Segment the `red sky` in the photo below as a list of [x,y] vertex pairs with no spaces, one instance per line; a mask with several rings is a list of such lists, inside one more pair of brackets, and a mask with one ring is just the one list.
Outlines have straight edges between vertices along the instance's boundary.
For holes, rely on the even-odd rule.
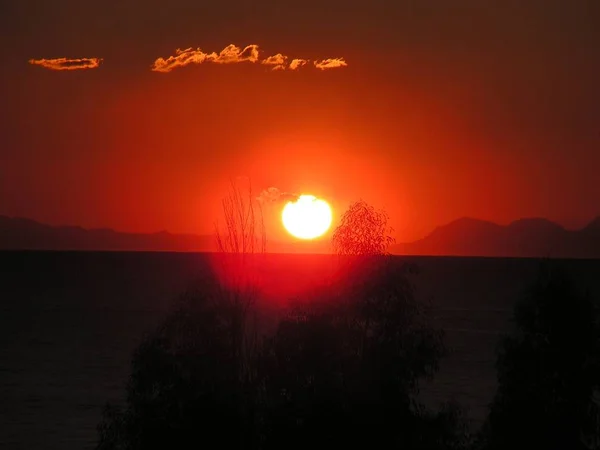
[[[211,232],[230,178],[249,177],[256,191],[273,186],[286,192],[309,193],[328,199],[339,215],[350,202],[360,198],[388,211],[399,242],[420,238],[435,227],[465,215],[505,223],[521,217],[543,216],[569,227],[580,227],[600,213],[600,57],[600,2],[589,0],[560,1],[546,0],[487,2],[471,0],[386,1],[231,2],[176,0],[82,2],[73,0],[6,0],[0,7],[2,66],[0,74],[0,214],[23,216],[54,224],[74,224],[131,231]],[[348,66],[321,71],[310,64],[297,70],[274,71],[259,62],[190,64],[162,74],[151,70],[154,60],[175,55],[176,48],[218,52],[230,44],[259,46],[261,59],[278,53],[311,61],[342,57]],[[102,58],[98,68],[56,71],[28,63],[29,59]],[[275,209],[267,212],[267,224],[273,236],[283,236]]]

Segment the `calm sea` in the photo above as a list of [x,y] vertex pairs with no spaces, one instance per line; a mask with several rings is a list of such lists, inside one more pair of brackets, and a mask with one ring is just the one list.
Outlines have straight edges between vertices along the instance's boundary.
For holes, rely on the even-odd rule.
[[[173,299],[211,269],[211,257],[206,254],[162,253],[14,252],[0,252],[0,447],[12,449],[87,449],[95,447],[96,429],[104,403],[122,403],[132,351],[140,341],[165,315]],[[536,277],[539,261],[524,259],[451,258],[411,257],[407,259],[418,264],[421,273],[415,278],[418,297],[432,300],[435,310],[435,324],[446,330],[446,342],[451,351],[434,380],[423,385],[422,399],[431,406],[452,398],[467,408],[475,429],[480,424],[495,390],[495,349],[500,335],[511,330],[512,307],[522,291]],[[273,287],[270,296],[289,296],[318,280],[332,264],[331,256],[275,255],[270,274],[282,288]],[[600,296],[600,261],[562,261],[580,287]]]

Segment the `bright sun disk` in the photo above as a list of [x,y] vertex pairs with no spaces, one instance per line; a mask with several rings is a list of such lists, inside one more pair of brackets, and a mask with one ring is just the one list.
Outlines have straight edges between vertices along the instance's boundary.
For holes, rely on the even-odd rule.
[[332,212],[330,206],[325,200],[319,199],[312,195],[300,195],[297,200],[288,202],[283,209],[282,214],[282,221],[285,228],[291,235],[300,239],[314,239],[324,234],[330,227],[332,220]]

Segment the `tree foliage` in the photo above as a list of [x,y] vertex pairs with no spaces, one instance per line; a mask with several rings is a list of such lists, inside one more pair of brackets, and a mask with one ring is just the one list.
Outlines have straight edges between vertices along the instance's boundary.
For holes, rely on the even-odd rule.
[[[432,425],[446,412],[427,412],[415,402],[419,379],[433,376],[444,351],[441,332],[430,327],[426,310],[413,296],[408,281],[397,272],[394,282],[379,279],[367,286],[353,278],[344,279],[343,286],[329,287],[322,298],[299,307],[294,314],[282,321],[275,335],[265,347],[268,372],[266,425],[269,431],[268,448],[290,447],[301,449],[320,441],[326,447],[365,446],[375,448],[394,446],[401,448],[460,448],[463,441],[453,425],[446,434],[440,432],[441,428]],[[439,440],[438,444],[423,442],[433,436]],[[456,416],[445,414],[446,420],[453,421]]]
[[254,448],[255,427],[253,422],[255,401],[252,397],[256,392],[257,375],[254,361],[259,350],[259,341],[256,305],[259,298],[258,277],[266,246],[266,238],[262,214],[249,186],[246,193],[232,180],[228,194],[222,201],[225,228],[215,227],[218,253],[213,256],[213,273],[199,282],[198,288],[184,293],[177,301],[162,325],[139,346],[132,358],[132,371],[128,385],[126,407],[122,409],[108,405],[99,428],[99,449],[130,449],[199,448],[212,441],[218,442],[228,448]]
[[252,407],[256,402],[250,397],[254,391],[250,387],[253,379],[241,376],[239,344],[231,332],[230,315],[227,306],[220,301],[220,288],[204,285],[201,291],[189,291],[179,298],[175,309],[156,330],[144,339],[133,355],[131,376],[128,383],[126,404],[123,409],[113,406],[106,406],[103,419],[99,426],[99,450],[162,450],[166,448],[189,449],[210,446],[213,441],[227,448],[253,448],[254,427]]
[[389,235],[393,231],[388,225],[388,215],[383,211],[377,210],[362,199],[350,205],[349,209],[343,215],[340,223],[333,233],[333,245],[335,253],[342,255],[356,256],[359,255],[382,255],[386,253],[388,248],[395,240]]
[[542,268],[537,281],[515,308],[516,333],[504,338],[500,346],[497,364],[499,387],[490,409],[490,413],[481,438],[481,447],[488,449],[525,448],[566,449],[600,448],[600,422],[598,390],[600,386],[600,330],[596,307],[589,296],[578,292],[570,278],[561,270],[546,263]]

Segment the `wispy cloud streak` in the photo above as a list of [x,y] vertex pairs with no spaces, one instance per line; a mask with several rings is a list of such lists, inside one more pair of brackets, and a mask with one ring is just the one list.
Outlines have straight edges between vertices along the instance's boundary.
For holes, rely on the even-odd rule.
[[247,46],[243,49],[232,44],[230,44],[217,55],[216,53],[212,53],[208,58],[212,62],[225,64],[242,62],[247,61],[254,63],[258,61],[259,57],[259,52],[258,45],[252,44]]
[[330,59],[325,59],[318,61],[314,61],[314,66],[321,70],[325,70],[337,68],[346,67],[347,65],[346,61],[342,58],[328,58]]
[[248,45],[244,49],[232,44],[226,47],[219,53],[214,52],[210,53],[203,52],[200,48],[196,49],[190,48],[183,50],[177,49],[175,55],[165,58],[160,57],[155,60],[152,66],[152,71],[167,73],[178,67],[184,67],[190,64],[201,64],[207,62],[211,62],[219,64],[228,64],[244,62],[246,61],[254,63],[259,60],[259,51],[257,45]]
[[30,59],[29,63],[33,65],[38,65],[47,69],[59,71],[70,70],[78,70],[98,68],[102,62],[102,58],[77,58],[73,59],[62,57],[64,58],[46,59]]
[[289,67],[290,70],[296,70],[304,66],[308,63],[308,60],[304,59],[293,59],[290,64]]
[[[271,70],[277,70],[281,71],[286,70],[294,71],[309,65],[309,59],[295,58],[288,64],[289,56],[280,53],[260,59],[259,45],[252,44],[242,48],[231,43],[219,53],[213,52],[211,53],[205,52],[199,48],[195,49],[190,47],[184,50],[177,49],[175,54],[166,58],[160,57],[155,60],[151,68],[152,71],[166,73],[170,72],[176,68],[183,67],[193,64],[215,63],[218,64],[229,64],[245,62],[255,63],[260,62],[260,64],[271,68]],[[313,61],[313,66],[321,70],[326,70],[336,68],[346,67],[348,63],[342,58],[331,58],[315,61]]]
[[279,53],[268,57],[262,60],[260,64],[271,66],[273,70],[285,70],[288,57]]
[[206,60],[207,54],[203,52],[200,49],[196,50],[190,48],[183,50],[177,49],[175,56],[171,56],[166,59],[159,57],[154,63],[152,67],[152,71],[162,72],[166,73],[178,67],[184,67],[190,64],[201,64]]

